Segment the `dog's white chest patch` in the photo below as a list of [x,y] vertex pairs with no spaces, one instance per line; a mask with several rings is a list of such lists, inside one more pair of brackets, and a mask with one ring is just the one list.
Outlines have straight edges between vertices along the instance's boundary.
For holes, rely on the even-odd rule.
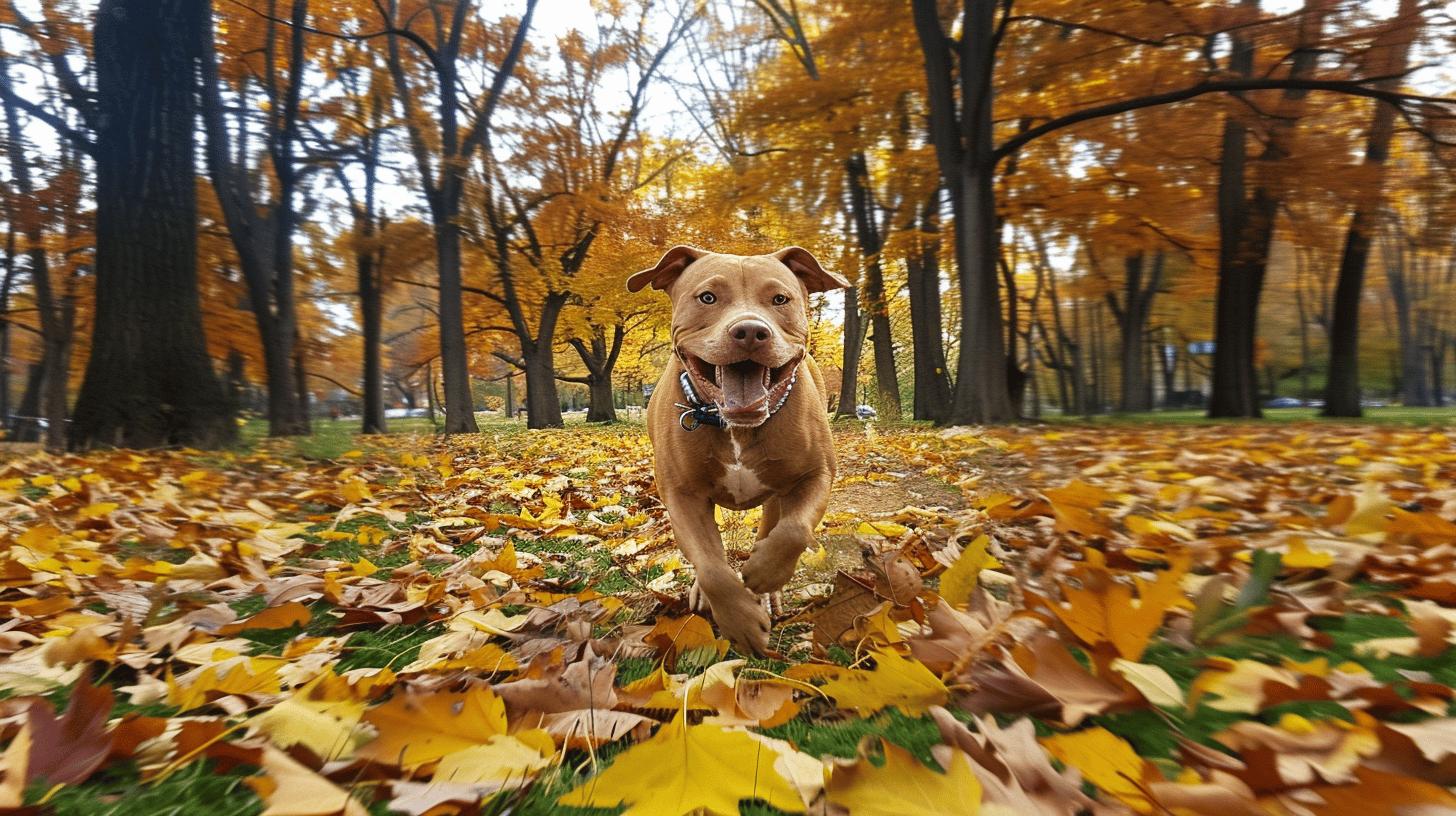
[[762,495],[766,488],[754,471],[742,464],[742,449],[739,440],[729,432],[733,447],[733,460],[726,465],[725,472],[720,484],[735,502],[748,502]]

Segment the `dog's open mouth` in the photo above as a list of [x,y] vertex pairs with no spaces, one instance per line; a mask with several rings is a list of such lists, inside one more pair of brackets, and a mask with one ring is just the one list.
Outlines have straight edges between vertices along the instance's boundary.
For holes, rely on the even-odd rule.
[[790,390],[796,369],[805,354],[802,350],[783,365],[771,368],[750,359],[724,365],[713,365],[695,355],[680,351],[680,356],[699,397],[716,405],[721,416],[730,421],[764,420]]

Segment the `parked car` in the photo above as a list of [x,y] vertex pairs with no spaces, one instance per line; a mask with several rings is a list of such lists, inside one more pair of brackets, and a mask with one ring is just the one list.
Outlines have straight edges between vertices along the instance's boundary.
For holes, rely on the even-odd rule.
[[857,418],[862,420],[877,419],[877,412],[875,408],[869,405],[860,404],[856,407],[855,412]]
[[1266,402],[1264,407],[1269,408],[1294,408],[1303,407],[1303,401],[1294,397],[1277,397]]
[[428,408],[393,408],[385,410],[385,415],[386,419],[414,418],[430,418],[430,412]]

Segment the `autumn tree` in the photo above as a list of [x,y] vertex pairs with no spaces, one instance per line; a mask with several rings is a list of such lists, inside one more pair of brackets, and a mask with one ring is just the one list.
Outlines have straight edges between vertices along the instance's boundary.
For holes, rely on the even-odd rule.
[[[694,23],[697,13],[692,3],[676,6],[661,42],[652,42],[645,21],[653,3],[640,5],[637,18],[619,18],[600,25],[596,43],[574,30],[563,38],[557,55],[564,64],[563,75],[555,83],[539,70],[530,78],[529,97],[521,100],[529,126],[511,130],[511,142],[490,141],[483,163],[484,195],[481,204],[485,229],[483,244],[495,268],[495,281],[480,293],[502,309],[518,351],[496,353],[524,372],[528,426],[535,428],[561,426],[555,355],[560,321],[596,242],[607,224],[622,229],[621,215],[633,189],[655,173],[645,162],[668,160],[648,154],[636,134],[651,89],[666,58]],[[613,115],[604,86],[611,71],[626,71],[629,84],[623,106]],[[609,376],[610,347],[603,344],[600,370]],[[532,188],[523,188],[512,178],[516,174],[536,180]],[[586,346],[596,337],[575,337]],[[610,385],[603,385],[600,396],[609,397]]]
[[[498,32],[476,20],[472,0],[454,0],[448,3],[391,0],[378,4],[387,36],[388,63],[411,150],[435,231],[440,355],[443,376],[447,434],[477,431],[470,385],[461,288],[461,259],[462,203],[468,170],[481,147],[487,144],[503,95],[524,49],[538,0],[526,0],[524,15],[511,27],[503,21]],[[464,91],[460,79],[467,66],[488,62],[496,65],[489,85],[477,97]],[[514,31],[503,46],[493,36],[510,28]],[[408,48],[415,59],[404,56]]]
[[[1323,415],[1337,417],[1358,417],[1362,414],[1359,372],[1359,315],[1366,266],[1377,233],[1379,216],[1383,206],[1383,171],[1394,136],[1398,109],[1394,103],[1376,100],[1364,151],[1363,165],[1368,171],[1369,190],[1357,199],[1350,216],[1334,294],[1330,339],[1330,362]],[[1374,87],[1389,94],[1395,94],[1407,70],[1410,51],[1421,27],[1422,9],[1418,0],[1401,0],[1396,16],[1375,35],[1365,66],[1369,74],[1379,78]]]

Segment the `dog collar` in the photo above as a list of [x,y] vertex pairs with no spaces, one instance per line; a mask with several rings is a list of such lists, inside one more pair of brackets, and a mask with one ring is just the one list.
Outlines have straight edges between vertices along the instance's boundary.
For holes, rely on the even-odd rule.
[[[679,382],[684,396],[688,404],[675,403],[675,407],[682,409],[679,419],[680,426],[687,431],[693,431],[703,425],[722,428],[727,426],[727,421],[722,417],[718,406],[701,398],[692,384],[690,375],[686,369],[686,362],[681,362],[685,369],[680,373]],[[770,408],[766,421],[779,411],[787,401],[796,383],[799,364],[796,363],[783,394],[777,402]]]

